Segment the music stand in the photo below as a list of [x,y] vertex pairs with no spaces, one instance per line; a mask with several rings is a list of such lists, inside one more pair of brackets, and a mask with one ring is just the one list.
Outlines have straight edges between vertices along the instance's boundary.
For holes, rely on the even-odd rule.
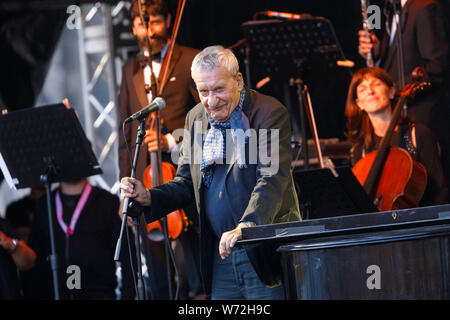
[[249,43],[254,59],[264,68],[267,73],[273,77],[279,77],[283,78],[296,77],[307,71],[313,71],[322,70],[327,71],[337,69],[337,61],[345,59],[344,55],[336,36],[331,22],[327,19],[320,17],[314,17],[288,21],[276,20],[259,20],[246,22],[241,25],[245,36]]
[[[321,17],[309,17],[296,20],[260,20],[245,22],[241,26],[253,54],[252,60],[258,62],[270,77],[283,80],[290,79],[291,85],[296,84],[300,110],[300,121],[302,128],[302,143],[307,144],[305,112],[307,102],[305,98],[308,90],[303,80],[314,73],[314,77],[320,74],[325,76],[338,69],[337,61],[345,59],[343,52],[335,34],[333,26],[329,20]],[[305,168],[308,168],[308,148],[303,148]]]
[[59,290],[57,268],[52,218],[51,193],[51,183],[66,181],[75,181],[90,176],[103,173],[73,109],[68,109],[62,104],[51,105],[12,112],[5,115],[0,115],[0,167],[10,187],[15,189],[40,187],[45,186],[46,191],[51,249],[50,259],[53,278],[55,300],[59,300]]
[[369,198],[367,194],[354,175],[349,167],[337,167],[335,170],[339,176],[335,177],[330,169],[326,168],[298,171],[293,173],[295,185],[302,213],[304,219],[313,219],[364,213],[377,212],[378,210]]

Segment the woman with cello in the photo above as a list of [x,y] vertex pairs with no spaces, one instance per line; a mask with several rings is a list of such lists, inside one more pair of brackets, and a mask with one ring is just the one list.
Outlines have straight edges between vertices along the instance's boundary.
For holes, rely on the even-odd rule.
[[[394,85],[390,77],[386,71],[377,67],[359,69],[353,76],[349,87],[346,105],[347,127],[346,137],[353,143],[351,155],[354,166],[353,171],[360,182],[366,189],[365,180],[374,162],[375,151],[379,150],[383,141],[391,150],[400,148],[401,154],[405,149],[416,167],[420,169],[420,175],[424,175],[422,181],[413,181],[417,184],[423,183],[423,187],[419,195],[417,206],[432,205],[447,203],[448,199],[448,191],[444,178],[441,160],[437,143],[429,129],[420,123],[415,123],[404,117],[394,117],[394,109],[396,93]],[[392,166],[390,174],[379,174],[392,181],[398,180],[397,169],[393,166],[402,164],[392,164],[396,160],[389,154],[381,166],[383,171]],[[397,122],[392,124],[389,139],[382,139],[387,133],[391,122]],[[381,200],[382,196],[378,192],[374,200]],[[421,187],[414,186],[409,189],[420,189]],[[377,183],[381,184],[382,176]],[[394,205],[393,209],[401,208]],[[387,207],[383,211],[392,209]],[[384,191],[385,195],[389,191]]]

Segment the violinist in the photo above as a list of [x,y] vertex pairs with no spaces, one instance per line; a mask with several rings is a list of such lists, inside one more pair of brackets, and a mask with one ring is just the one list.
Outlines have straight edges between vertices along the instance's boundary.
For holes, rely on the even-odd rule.
[[[133,122],[125,126],[126,142],[122,130],[122,124],[124,120],[147,105],[156,98],[151,90],[146,91],[150,67],[159,83],[162,78],[164,62],[169,50],[170,29],[174,20],[164,0],[149,0],[141,1],[141,5],[135,0],[130,10],[130,18],[133,33],[136,37],[141,51],[138,55],[123,66],[119,100],[119,157],[120,177],[129,176],[131,171],[131,163],[127,149],[127,144],[134,155],[138,123]],[[161,111],[161,119],[163,123],[161,138],[162,161],[171,161],[170,151],[176,152],[177,144],[171,133],[176,129],[184,127],[186,114],[199,100],[198,93],[191,85],[190,66],[198,50],[181,45],[175,44],[172,53],[167,73],[168,79],[161,94],[166,103],[165,109]],[[180,298],[198,298],[202,293],[198,269],[195,264],[198,238],[196,227],[196,220],[197,216],[194,205],[184,209],[191,222],[187,231],[182,233],[174,243],[175,247],[175,259],[183,258],[181,263],[185,265],[187,277],[183,275],[185,271],[181,270],[182,278],[181,282],[189,285],[181,285]],[[153,299],[169,299],[169,291],[165,275],[167,271],[164,242],[149,241],[151,254],[152,266],[148,268],[151,295]],[[156,133],[152,126],[148,126],[144,140],[144,146],[140,152],[136,169],[136,177],[142,180],[146,168],[150,163],[150,153],[157,151]],[[144,19],[149,19],[146,27],[141,19],[141,11]],[[184,268],[179,265],[179,270]],[[145,57],[150,55],[151,59]]]
[[[353,144],[351,157],[354,164],[371,152],[377,150],[389,126],[392,116],[396,91],[392,80],[386,71],[377,67],[359,69],[353,76],[349,87],[346,105],[347,129],[346,135]],[[439,153],[439,147],[430,129],[421,123],[414,122],[407,118],[400,118],[390,142],[390,147],[399,147],[408,151],[412,158],[420,163],[425,167],[428,179],[425,191],[420,202],[421,206],[447,203],[448,191],[445,181]],[[393,175],[392,179],[397,178]]]
[[[119,100],[119,164],[121,177],[129,175],[131,171],[131,164],[122,131],[122,124],[124,120],[150,103],[155,97],[148,97],[146,93],[144,76],[149,60],[144,58],[148,51],[146,30],[148,30],[150,41],[152,67],[155,77],[159,77],[162,64],[168,50],[169,31],[172,22],[172,18],[167,6],[163,0],[146,0],[143,8],[148,18],[148,28],[146,29],[141,20],[138,1],[134,1],[130,11],[133,33],[136,37],[141,51],[135,58],[129,61],[123,66]],[[176,146],[175,139],[169,134],[176,129],[183,128],[187,112],[200,101],[196,90],[191,86],[190,67],[195,56],[199,51],[195,49],[175,44],[169,69],[169,79],[161,95],[166,103],[166,108],[160,112],[167,131],[161,137],[162,152],[172,151]],[[148,129],[144,139],[148,150],[143,150],[139,158],[136,170],[138,178],[142,178],[143,173],[148,163],[148,151],[156,151],[156,134]],[[125,127],[127,140],[133,155],[137,132],[137,122]]]

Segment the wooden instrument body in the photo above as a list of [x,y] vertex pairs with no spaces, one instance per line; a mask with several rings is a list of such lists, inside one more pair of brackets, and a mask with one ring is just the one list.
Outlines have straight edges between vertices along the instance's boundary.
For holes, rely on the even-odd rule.
[[[166,215],[167,220],[167,224],[168,234],[171,239],[177,239],[183,231],[186,231],[188,224],[188,219],[183,209],[179,209],[172,212]],[[174,166],[168,162],[161,162],[162,168],[163,183],[170,181],[175,177],[176,171]],[[146,188],[151,188],[153,185],[153,179],[152,166],[150,165],[144,170],[143,182]],[[147,224],[147,230],[149,233],[153,231],[158,230],[162,232],[162,226],[159,220]]]
[[[169,40],[169,46],[161,66],[159,77],[155,77],[151,63],[149,63],[151,71],[151,86],[152,97],[161,96],[168,81],[170,66],[172,62],[172,56],[186,0],[179,0],[171,37]],[[163,184],[173,179],[176,175],[176,171],[173,165],[168,162],[161,162],[161,147],[158,142],[158,150],[150,153],[150,165],[145,169],[143,177],[143,182],[146,188]],[[166,219],[167,223],[167,233],[170,239],[176,239],[182,232],[187,230],[188,224],[188,220],[186,215],[181,208],[172,212],[165,216],[162,220]],[[158,109],[152,116],[150,127],[158,132],[158,140],[161,133],[160,127],[161,123],[160,112]],[[155,221],[146,225],[149,235],[151,231],[157,230],[164,231],[160,221]],[[151,41],[149,33],[147,31],[147,40],[148,52],[152,52],[151,47]],[[141,20],[145,21],[143,15],[141,6],[139,6]],[[161,236],[160,240],[164,240]]]
[[[401,148],[391,148],[388,154],[382,171],[380,176],[375,198],[380,200],[378,204],[378,210],[385,211],[417,207],[422,197],[426,187],[427,181],[427,172],[423,165],[417,161],[415,161],[407,151]],[[357,162],[352,170],[361,185],[364,185],[373,163],[377,155],[377,151],[373,151]]]

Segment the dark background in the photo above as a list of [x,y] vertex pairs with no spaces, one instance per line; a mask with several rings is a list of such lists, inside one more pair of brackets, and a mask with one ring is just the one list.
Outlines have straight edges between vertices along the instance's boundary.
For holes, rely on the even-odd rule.
[[[342,1],[328,0],[305,1],[279,0],[214,0],[210,1],[196,0],[188,0],[179,33],[177,42],[200,49],[210,45],[220,44],[226,47],[234,46],[239,40],[244,39],[244,34],[241,27],[242,23],[253,20],[256,13],[269,10],[294,13],[308,13],[316,17],[323,17],[330,20],[334,28],[338,40],[346,58],[355,62],[358,69],[364,62],[358,55],[357,46],[357,33],[361,26],[361,9],[359,0],[346,0]],[[313,78],[303,79],[309,88],[316,118],[319,138],[337,137],[343,140],[345,123],[344,112],[344,107],[346,92],[351,76],[348,70],[337,70],[331,73],[318,75]],[[258,91],[277,97],[290,109],[294,132],[297,138],[300,134],[300,121],[297,88],[289,86],[288,79],[274,79]],[[253,89],[258,81],[267,76],[262,67],[254,57],[254,53],[250,46],[250,70],[251,82]],[[240,62],[241,70],[246,78],[244,63],[244,46],[233,49]],[[175,12],[178,1],[170,1],[171,11]],[[258,15],[257,19],[269,19],[263,15]],[[384,1],[373,1],[373,5]],[[311,136],[308,129],[308,136]]]
[[[294,13],[308,13],[314,16],[327,18],[331,21],[345,58],[356,62],[353,69],[341,69],[326,73],[312,72],[312,76],[304,79],[309,88],[316,118],[319,138],[337,137],[343,140],[345,127],[344,108],[345,98],[352,71],[362,67],[364,62],[357,53],[357,32],[361,27],[361,12],[359,0],[305,0],[301,1],[283,0],[188,0],[183,15],[177,42],[189,46],[200,49],[209,45],[220,44],[226,47],[232,46],[244,37],[241,24],[254,18],[255,13],[270,10]],[[7,107],[10,111],[33,106],[42,87],[51,58],[62,30],[68,17],[65,9],[70,5],[92,1],[53,1],[45,0],[23,1],[2,1],[0,8],[0,108]],[[290,109],[295,134],[298,136],[299,123],[298,106],[298,98],[295,87],[288,86],[288,79],[273,79],[259,91],[276,96]],[[254,54],[250,47],[250,76],[253,85],[266,75],[260,65],[252,58]],[[240,60],[241,70],[245,73],[242,47],[238,47],[233,50]],[[168,0],[169,7],[174,17],[178,0]],[[383,5],[383,0],[372,0],[371,4]],[[441,0],[448,10],[450,0]],[[112,4],[118,1],[105,1]]]

